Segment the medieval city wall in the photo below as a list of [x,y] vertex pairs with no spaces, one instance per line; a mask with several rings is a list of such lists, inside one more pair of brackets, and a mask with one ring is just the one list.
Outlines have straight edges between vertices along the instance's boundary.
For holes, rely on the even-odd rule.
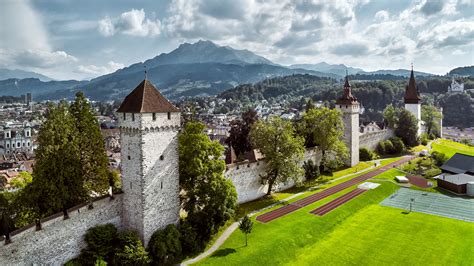
[[[227,168],[225,173],[225,177],[230,179],[235,186],[238,196],[238,204],[243,203],[257,199],[265,196],[268,189],[268,184],[262,184],[262,180],[260,176],[265,174],[266,161],[261,160],[256,162],[241,162],[227,165]],[[304,161],[311,160],[317,164],[318,164],[321,159],[321,152],[316,149],[306,150],[304,158],[301,162],[301,165]],[[284,183],[280,183],[276,185],[276,191],[281,191],[295,186],[295,181],[289,181]],[[305,177],[301,177],[303,181]]]
[[360,148],[364,147],[370,150],[375,150],[375,149],[380,141],[383,141],[395,136],[393,130],[389,129],[385,129],[383,130],[374,132],[370,132],[362,134],[359,135],[359,144]]
[[42,224],[42,230],[36,231],[34,225],[13,232],[11,237],[12,243],[5,245],[0,242],[0,265],[61,265],[80,254],[81,250],[85,247],[84,235],[89,228],[103,224],[111,223],[120,228],[121,224],[122,194],[117,194],[113,200],[108,197],[103,198],[94,202],[94,209],[89,209],[87,203],[70,209],[69,213],[70,219],[64,220],[61,212],[45,219]]

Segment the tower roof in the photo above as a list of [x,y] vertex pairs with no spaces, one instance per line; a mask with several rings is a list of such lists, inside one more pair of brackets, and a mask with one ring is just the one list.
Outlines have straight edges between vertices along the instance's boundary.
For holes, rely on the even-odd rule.
[[418,92],[414,75],[413,69],[412,68],[408,85],[406,88],[404,99],[404,102],[407,103],[420,103],[421,99]]
[[155,113],[176,112],[180,110],[171,103],[155,88],[151,82],[145,79],[127,96],[126,96],[120,107],[118,108],[117,112],[136,113]]
[[352,95],[351,87],[348,79],[348,75],[346,73],[344,88],[344,92],[342,96],[336,100],[336,104],[343,104],[345,105],[358,104],[357,98],[356,97]]

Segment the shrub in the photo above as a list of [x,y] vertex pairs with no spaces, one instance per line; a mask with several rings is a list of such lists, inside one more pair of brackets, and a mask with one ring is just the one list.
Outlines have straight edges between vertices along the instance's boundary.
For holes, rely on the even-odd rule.
[[396,152],[394,146],[390,140],[385,140],[387,141],[384,141],[385,150],[386,154],[395,154]]
[[380,141],[377,146],[376,148],[376,152],[380,155],[382,155],[386,154],[385,143],[386,142]]
[[440,166],[444,164],[448,159],[446,155],[445,154],[441,152],[433,151],[431,155],[431,159],[432,157],[435,161],[437,166]]
[[87,247],[83,254],[82,259],[90,261],[95,261],[100,258],[102,258],[108,261],[112,259],[115,249],[115,243],[117,239],[117,228],[112,224],[108,224],[104,225],[101,225],[88,229],[84,237]]
[[175,263],[179,261],[182,254],[182,250],[180,240],[180,233],[175,225],[169,224],[165,229],[156,231],[152,236],[148,245],[148,250],[154,264],[163,264],[170,265]]
[[406,149],[404,144],[402,140],[401,139],[397,137],[392,137],[394,138],[390,138],[391,143],[392,142],[394,149],[395,153],[398,154],[403,153],[405,150]]
[[135,231],[123,231],[118,234],[118,243],[119,247],[115,250],[115,260],[116,264],[125,265],[148,265],[151,261],[138,235]]
[[359,149],[359,160],[362,161],[368,161],[373,160],[374,156],[373,152],[372,152],[366,148],[363,148]]
[[426,133],[422,133],[424,134],[421,134],[420,140],[422,145],[427,145],[429,141],[429,138],[427,134]]
[[191,225],[186,221],[182,221],[179,228],[180,236],[180,240],[182,248],[182,251],[183,255],[190,255],[195,253],[201,250],[203,247],[199,245],[198,241],[197,240],[197,234]]
[[437,168],[433,168],[425,171],[423,176],[427,178],[430,178],[438,175],[442,173],[441,169]]
[[311,180],[316,178],[320,176],[319,168],[312,160],[308,160],[303,163],[303,168],[305,172],[305,176],[306,180]]

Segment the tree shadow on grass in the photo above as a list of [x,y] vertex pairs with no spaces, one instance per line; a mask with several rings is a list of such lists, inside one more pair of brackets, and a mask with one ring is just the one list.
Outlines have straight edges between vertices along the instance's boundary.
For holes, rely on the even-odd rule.
[[224,257],[232,253],[235,253],[236,251],[235,249],[231,248],[224,248],[226,249],[222,249],[215,252],[210,256],[213,257]]

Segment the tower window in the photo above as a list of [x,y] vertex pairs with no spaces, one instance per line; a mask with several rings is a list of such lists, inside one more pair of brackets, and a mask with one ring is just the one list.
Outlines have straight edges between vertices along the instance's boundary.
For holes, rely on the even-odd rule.
[[154,122],[156,119],[156,113],[152,113],[152,118]]
[[127,156],[128,160],[130,160],[132,158],[129,156]]
[[171,113],[169,111],[167,114],[168,120],[172,119],[171,118]]
[[7,143],[6,147],[9,148],[9,144]]
[[123,113],[123,120],[126,120],[126,113]]
[[132,189],[132,182],[130,182],[130,189]]
[[163,186],[163,182],[161,181],[160,189],[161,188],[162,190]]
[[164,160],[164,156],[162,154],[159,158],[160,160]]
[[132,115],[132,121],[135,121],[135,116],[133,112]]

